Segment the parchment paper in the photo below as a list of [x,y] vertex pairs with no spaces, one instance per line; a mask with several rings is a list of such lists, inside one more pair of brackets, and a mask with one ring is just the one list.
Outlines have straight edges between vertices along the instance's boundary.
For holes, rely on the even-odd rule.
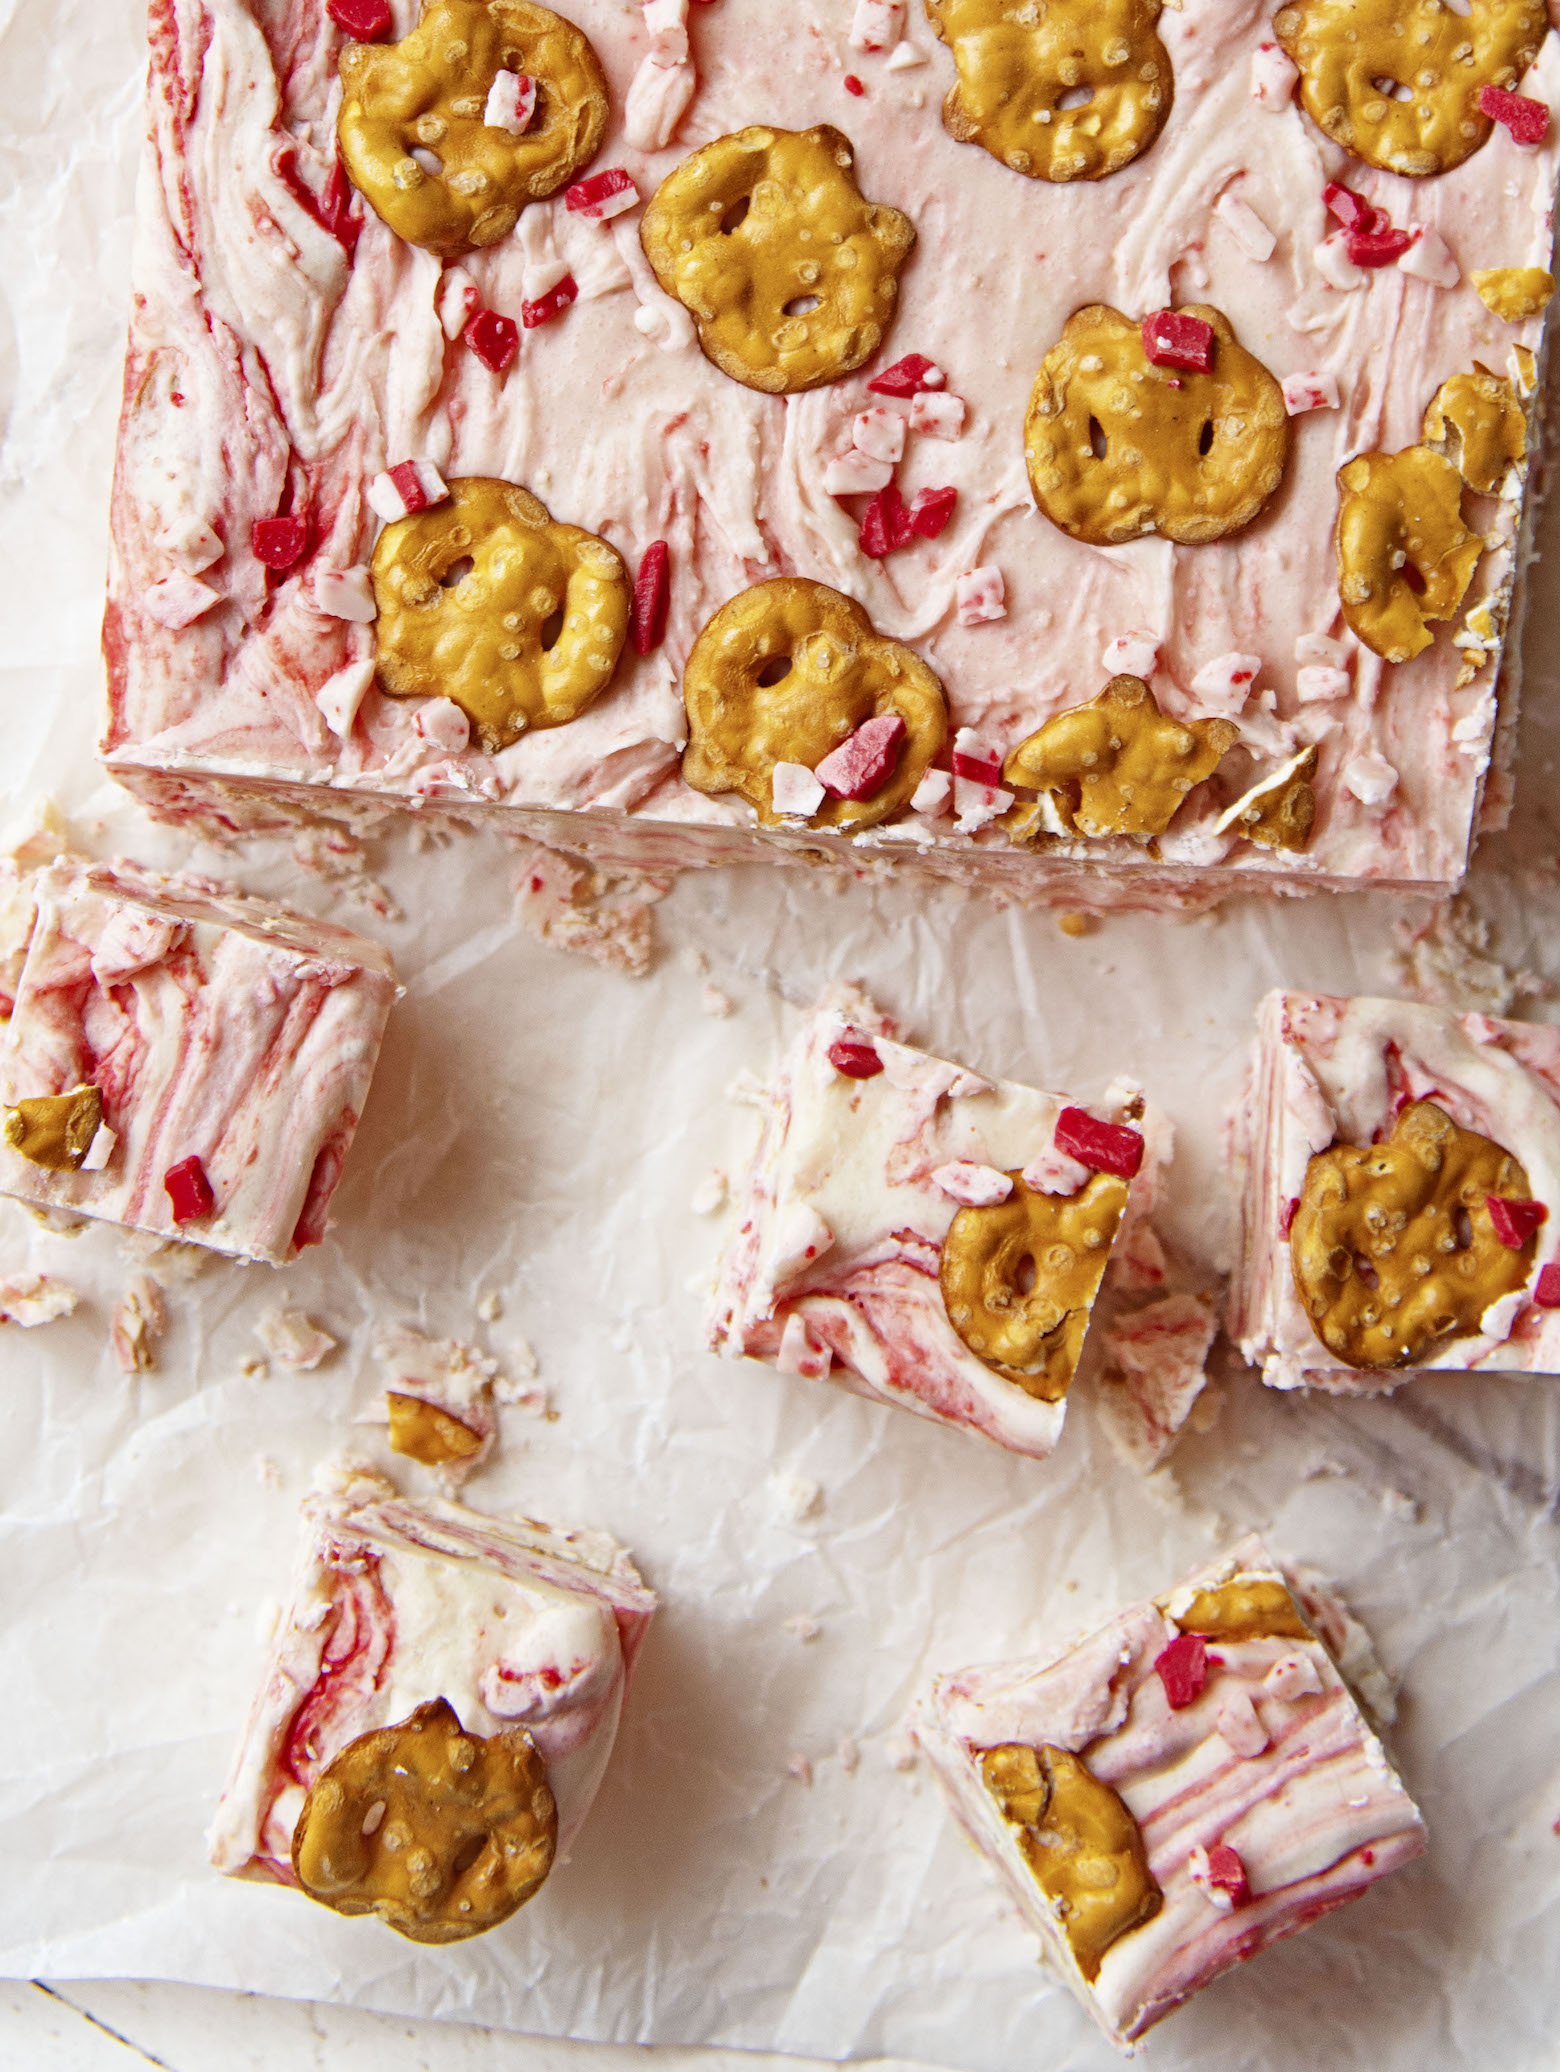
[[[833,887],[814,873],[749,870],[685,878],[660,912],[664,954],[642,982],[544,948],[514,923],[514,855],[497,841],[389,836],[368,859],[407,917],[379,921],[279,845],[215,852],[154,829],[92,767],[106,502],[123,333],[141,58],[138,0],[0,0],[0,768],[14,812],[51,793],[89,849],[220,873],[381,932],[407,981],[326,1246],[283,1274],[191,1258],[156,1374],[126,1381],[106,1347],[109,1310],[143,1260],[112,1231],[51,1237],[7,1204],[0,1214],[0,1270],[56,1273],[84,1296],[73,1319],[0,1336],[0,1969],[18,1975],[164,1977],[587,2038],[913,2057],[979,2072],[1114,2063],[945,1816],[924,1770],[898,1768],[905,1701],[930,1670],[1058,1643],[1252,1526],[1341,1581],[1404,1686],[1395,1750],[1431,1824],[1428,1859],[1207,1993],[1147,2045],[1163,2069],[1550,2066],[1560,1951],[1557,1540],[1560,1422],[1553,1383],[1444,1377],[1368,1403],[1279,1398],[1237,1372],[1216,1428],[1184,1444],[1175,1491],[1150,1491],[1113,1458],[1082,1388],[1054,1461],[1035,1465],[833,1391],[699,1353],[699,1298],[721,1231],[687,1205],[712,1168],[740,1169],[755,1126],[721,1091],[744,1067],[763,1072],[800,1007],[833,975],[865,979],[914,1037],[976,1066],[1089,1095],[1120,1070],[1138,1075],[1179,1126],[1173,1229],[1210,1264],[1227,1240],[1220,1130],[1261,991],[1278,982],[1348,991],[1396,987],[1395,928],[1424,915],[1386,898],[1241,909],[1192,925],[1126,919],[1071,941],[1048,919],[919,885]],[[462,1948],[420,1952],[380,1930],[206,1872],[202,1839],[260,1663],[257,1614],[289,1581],[299,1498],[318,1459],[345,1444],[374,1457],[378,1435],[350,1421],[374,1394],[373,1335],[397,1320],[480,1344],[517,1375],[534,1345],[557,1420],[506,1410],[500,1448],[467,1497],[615,1530],[665,1597],[602,1796],[571,1861],[507,1929]],[[1485,847],[1474,890],[1507,965],[1560,968],[1553,927],[1559,650],[1551,567],[1536,574],[1517,826]],[[283,1299],[325,1323],[343,1347],[317,1374],[253,1373],[256,1319]],[[728,1019],[704,1011],[708,982],[736,1004]],[[1499,971],[1485,971],[1476,1004],[1499,1007]]]

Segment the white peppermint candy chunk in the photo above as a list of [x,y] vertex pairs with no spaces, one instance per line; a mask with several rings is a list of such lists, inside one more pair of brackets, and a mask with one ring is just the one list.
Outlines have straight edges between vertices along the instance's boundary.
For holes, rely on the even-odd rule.
[[1413,233],[1414,241],[1398,258],[1397,265],[1403,273],[1422,279],[1439,288],[1448,289],[1457,286],[1461,279],[1460,267],[1442,237],[1434,229],[1416,229]]
[[947,805],[952,788],[951,773],[940,769],[928,769],[912,794],[910,802],[912,811],[928,815],[939,815]]
[[889,461],[875,459],[853,447],[829,462],[824,472],[824,489],[830,496],[841,497],[862,494],[874,494],[886,487],[893,477],[893,467]]
[[819,1346],[814,1343],[803,1315],[793,1310],[786,1319],[776,1357],[778,1371],[809,1379],[826,1379],[832,1366],[832,1354],[828,1346]]
[[917,44],[904,39],[896,45],[886,62],[887,70],[898,71],[920,67],[928,62],[926,55]]
[[858,0],[849,35],[850,47],[865,53],[869,53],[892,49],[900,37],[903,21],[902,0]]
[[204,519],[189,515],[173,522],[159,537],[157,543],[176,566],[191,575],[200,575],[222,558],[225,548],[222,540]]
[[1159,653],[1157,644],[1140,635],[1120,636],[1107,646],[1101,658],[1101,667],[1108,678],[1123,674],[1134,676],[1146,681],[1158,667]]
[[1262,665],[1262,657],[1255,655],[1232,652],[1216,658],[1204,665],[1192,679],[1191,688],[1202,700],[1204,710],[1214,716],[1234,718],[1241,713]]
[[1243,253],[1249,258],[1260,263],[1271,259],[1278,240],[1274,233],[1253,208],[1238,196],[1227,192],[1215,203],[1215,213],[1224,224]]
[[528,75],[501,69],[496,76],[489,91],[483,114],[483,126],[496,128],[513,135],[523,135],[529,128],[534,116],[536,101],[536,82]]
[[570,273],[569,262],[554,256],[541,256],[528,261],[522,269],[522,296],[525,301],[540,301]]
[[469,746],[470,730],[469,721],[464,711],[449,698],[438,697],[429,700],[416,711],[414,723],[417,734],[445,754],[461,754]]
[[1006,811],[1013,804],[1014,794],[1004,789],[956,773],[953,780],[953,795],[956,814],[955,829],[962,833],[976,832]]
[[1313,1661],[1307,1654],[1295,1653],[1281,1658],[1271,1666],[1263,1681],[1263,1692],[1285,1702],[1292,1702],[1301,1697],[1319,1694],[1323,1688],[1322,1680]]
[[478,292],[472,277],[461,266],[449,266],[441,276],[435,302],[436,313],[446,337],[452,342],[459,338],[479,306]]
[[1317,665],[1302,667],[1297,673],[1296,684],[1297,696],[1302,704],[1320,703],[1348,696],[1352,689],[1352,681],[1347,671],[1339,668]]
[[689,54],[687,27],[688,0],[645,0],[643,19],[649,38],[650,55],[657,64],[664,67],[680,66],[687,61]]
[[368,568],[359,566],[343,571],[322,570],[314,577],[314,606],[321,615],[355,623],[370,624],[378,617]]
[[1314,260],[1317,271],[1330,286],[1339,291],[1353,290],[1365,284],[1368,275],[1348,257],[1345,234],[1340,231],[1331,236],[1315,249]]
[[1295,374],[1283,380],[1282,389],[1287,414],[1293,416],[1318,409],[1335,409],[1341,406],[1337,378],[1329,372],[1315,371]]
[[401,463],[391,470],[380,473],[371,480],[366,495],[370,507],[388,524],[445,501],[451,493],[438,470],[431,462],[414,460]]
[[994,1206],[1007,1200],[1012,1192],[1012,1183],[1004,1173],[990,1166],[972,1161],[958,1160],[936,1167],[930,1175],[934,1182],[949,1197],[965,1206],[974,1207]]
[[906,420],[899,413],[880,407],[871,407],[857,415],[852,425],[852,441],[854,449],[879,462],[897,463],[903,455],[906,435]]
[[909,423],[913,431],[946,440],[958,440],[962,435],[967,406],[963,399],[948,393],[935,393],[922,391],[912,399]]
[[807,818],[817,811],[825,796],[825,787],[807,766],[789,762],[776,762],[772,774],[772,809],[781,816]]
[[1306,633],[1297,637],[1294,651],[1296,661],[1303,664],[1317,664],[1337,668],[1342,666],[1348,661],[1349,649],[1345,643],[1322,634]]
[[101,1122],[81,1163],[81,1170],[93,1172],[102,1171],[107,1167],[118,1139],[117,1133]]
[[1343,775],[1345,786],[1360,802],[1370,806],[1384,804],[1392,795],[1398,783],[1398,771],[1376,751],[1370,751],[1351,760],[1344,768]]
[[181,630],[198,620],[223,600],[220,593],[198,578],[181,569],[176,569],[149,587],[142,595],[143,608],[157,623],[170,630]]
[[1300,77],[1298,69],[1280,45],[1270,40],[1259,44],[1252,57],[1251,68],[1251,94],[1265,112],[1282,113],[1292,106],[1294,93]]
[[966,627],[1002,619],[1007,615],[1004,578],[1001,571],[993,566],[983,566],[963,573],[956,580],[956,597],[959,622]]
[[834,1232],[817,1211],[804,1202],[793,1201],[781,1212],[775,1227],[771,1268],[771,1281],[780,1284],[813,1265],[834,1246]]
[[1053,1142],[1042,1148],[1023,1168],[1022,1175],[1025,1185],[1035,1191],[1054,1196],[1072,1196],[1087,1184],[1091,1176],[1090,1170],[1057,1148]]
[[350,663],[330,677],[315,694],[315,702],[332,733],[344,742],[350,735],[361,703],[375,676],[375,663],[372,658]]
[[668,144],[696,89],[696,72],[691,62],[662,66],[652,54],[645,57],[632,79],[624,107],[624,138],[630,146],[641,151],[659,150]]
[[1216,1718],[1216,1732],[1236,1756],[1248,1759],[1260,1754],[1268,1746],[1269,1736],[1258,1715],[1249,1693],[1243,1688],[1236,1688],[1223,1699]]

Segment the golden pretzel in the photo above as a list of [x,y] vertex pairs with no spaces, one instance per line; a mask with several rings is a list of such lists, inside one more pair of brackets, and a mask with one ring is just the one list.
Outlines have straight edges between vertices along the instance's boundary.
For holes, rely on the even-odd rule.
[[60,1172],[79,1170],[102,1123],[102,1099],[98,1086],[84,1083],[64,1094],[24,1098],[4,1111],[4,1141],[26,1159],[44,1169]]
[[1037,503],[1046,517],[1071,536],[1096,545],[1120,543],[1154,532],[1183,545],[1225,538],[1251,522],[1278,488],[1289,454],[1289,422],[1280,385],[1262,363],[1240,346],[1225,315],[1210,306],[1187,305],[1183,313],[1209,324],[1215,333],[1212,371],[1203,374],[1150,363],[1138,323],[1106,305],[1092,305],[1076,311],[1043,361],[1032,392],[1024,431],[1028,472]]
[[1546,269],[1528,267],[1487,269],[1471,272],[1469,279],[1477,294],[1493,314],[1508,322],[1517,322],[1541,313],[1552,299],[1555,291],[1555,277]]
[[1239,727],[1225,719],[1178,721],[1164,715],[1147,685],[1134,676],[1116,676],[1093,701],[1059,713],[1014,748],[1003,763],[1003,778],[1011,785],[1052,794],[1063,817],[1075,831],[1091,838],[1163,834],[1193,787],[1211,776],[1239,735]]
[[1301,74],[1301,102],[1308,115],[1327,136],[1376,168],[1414,177],[1443,173],[1462,163],[1486,142],[1493,126],[1478,104],[1486,84],[1513,90],[1536,56],[1548,23],[1541,0],[1474,0],[1465,14],[1437,0],[1294,0],[1274,17],[1274,32]]
[[642,214],[640,241],[662,287],[692,313],[703,353],[728,376],[751,388],[771,393],[796,393],[831,382],[861,366],[878,348],[894,315],[899,272],[915,240],[914,226],[899,210],[864,200],[856,181],[851,140],[830,125],[799,132],[756,126],[717,139],[685,159],[663,182]]
[[1405,663],[1432,643],[1429,621],[1449,619],[1458,609],[1482,553],[1483,541],[1463,525],[1460,508],[1462,481],[1457,468],[1447,458],[1416,445],[1395,454],[1375,452],[1360,455],[1339,470],[1340,502],[1337,533],[1340,596],[1347,625],[1364,644],[1391,663]]
[[389,1444],[392,1451],[434,1468],[470,1459],[482,1449],[481,1435],[456,1417],[426,1400],[397,1391],[387,1391]]
[[396,1932],[420,1944],[462,1941],[502,1923],[539,1890],[552,1865],[557,1835],[556,1806],[530,1732],[516,1726],[489,1738],[466,1733],[446,1699],[421,1704],[401,1724],[363,1734],[338,1752],[314,1781],[294,1829],[291,1864],[306,1894],[343,1915],[375,1914]]
[[1509,379],[1495,375],[1477,361],[1472,372],[1457,374],[1442,384],[1424,415],[1422,443],[1453,461],[1469,487],[1480,493],[1497,494],[1511,469],[1523,463],[1527,450],[1525,413]]
[[1105,1953],[1117,1939],[1155,1916],[1164,1904],[1162,1892],[1149,1868],[1143,1836],[1130,1809],[1114,1789],[1092,1773],[1078,1756],[1052,1745],[1007,1744],[980,1752],[982,1782],[1016,1836],[1020,1849],[1086,1980],[1096,1980]]
[[959,78],[942,105],[944,126],[957,141],[977,143],[1016,172],[1052,182],[1098,179],[1121,170],[1156,141],[1174,100],[1170,57],[1155,31],[1164,0],[963,0],[926,0],[926,11],[938,36],[952,51]]
[[1440,1339],[1473,1333],[1489,1304],[1527,1284],[1536,1243],[1536,1232],[1517,1250],[1500,1242],[1487,1206],[1487,1197],[1530,1198],[1528,1175],[1517,1160],[1489,1138],[1462,1129],[1433,1101],[1405,1106],[1388,1141],[1366,1147],[1338,1145],[1310,1159],[1290,1238],[1295,1286],[1315,1333],[1331,1354],[1354,1368],[1379,1369],[1406,1366]]
[[1197,1592],[1185,1610],[1175,1615],[1173,1622],[1180,1631],[1229,1642],[1258,1637],[1277,1637],[1307,1640],[1314,1637],[1286,1584],[1273,1577],[1232,1582]]
[[525,488],[492,478],[472,477],[453,481],[446,502],[386,526],[375,547],[371,573],[377,609],[378,682],[391,697],[444,696],[464,710],[485,750],[500,751],[528,730],[562,726],[584,711],[611,680],[626,637],[630,604],[627,572],[616,548],[589,532],[552,520],[545,506]]
[[685,669],[684,694],[691,735],[681,763],[684,780],[709,795],[735,791],[749,801],[766,827],[780,823],[772,803],[775,765],[798,764],[810,770],[870,718],[897,714],[907,727],[897,762],[880,790],[860,801],[827,797],[807,824],[853,832],[876,825],[903,809],[946,740],[947,712],[942,683],[910,648],[877,634],[863,608],[852,599],[810,579],[777,578],[740,593],[717,612],[696,639]]
[[1015,1171],[1009,1198],[996,1205],[961,1208],[953,1219],[942,1248],[939,1279],[945,1308],[957,1336],[985,1365],[1041,1401],[1062,1399],[1076,1371],[1092,1309],[1128,1197],[1128,1182],[1112,1174],[1096,1173],[1072,1196],[1055,1196],[1031,1189]]
[[[344,96],[337,125],[342,158],[353,181],[392,232],[412,244],[453,259],[506,237],[529,202],[551,196],[596,154],[604,133],[608,109],[606,81],[591,43],[573,24],[532,0],[428,0],[417,28],[396,44],[348,43],[338,61]],[[520,135],[484,123],[487,97],[501,70],[528,75],[536,81],[536,109],[529,127]],[[431,153],[442,169],[431,172],[413,153]]]
[[1292,851],[1302,851],[1309,841],[1316,814],[1314,783],[1319,761],[1318,748],[1313,744],[1253,784],[1249,790],[1221,815],[1216,827],[1219,832],[1231,831],[1261,846]]

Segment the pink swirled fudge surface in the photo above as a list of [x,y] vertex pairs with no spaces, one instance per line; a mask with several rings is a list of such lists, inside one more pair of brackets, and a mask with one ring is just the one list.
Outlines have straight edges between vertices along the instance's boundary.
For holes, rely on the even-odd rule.
[[[124,862],[108,865],[63,860],[22,878],[11,868],[0,885],[4,906],[0,988],[8,1015],[0,1047],[0,1105],[96,1084],[113,1144],[102,1170],[50,1172],[0,1142],[0,1190],[32,1205],[89,1216],[278,1265],[324,1236],[329,1206],[366,1099],[397,983],[382,947],[342,928],[189,877],[170,878]],[[169,1170],[198,1158],[215,1199],[211,1212],[179,1224],[165,1180]]]
[[[168,811],[262,817],[272,805],[387,800],[520,816],[531,831],[634,860],[691,862],[785,850],[803,837],[758,834],[749,807],[681,783],[681,668],[698,628],[738,590],[781,572],[817,578],[860,598],[881,632],[914,643],[947,684],[953,721],[1001,751],[1103,687],[1105,650],[1122,639],[1157,652],[1156,693],[1177,714],[1207,709],[1194,679],[1220,661],[1259,658],[1231,782],[1318,746],[1317,826],[1303,854],[1262,849],[1215,828],[1212,804],[1190,803],[1156,851],[1125,839],[1015,852],[998,831],[957,832],[947,812],[911,814],[839,851],[921,859],[950,875],[1105,903],[1174,904],[1234,886],[1455,882],[1479,822],[1499,821],[1509,798],[1494,697],[1499,641],[1442,628],[1432,649],[1400,668],[1382,663],[1342,630],[1333,547],[1337,467],[1360,450],[1411,445],[1437,384],[1478,360],[1505,374],[1516,347],[1541,348],[1543,319],[1500,322],[1469,284],[1475,269],[1548,265],[1559,132],[1525,150],[1502,128],[1457,171],[1417,181],[1371,171],[1327,141],[1292,102],[1256,93],[1272,10],[1251,0],[1202,0],[1158,23],[1175,72],[1174,108],[1157,143],[1118,175],[1062,187],[1026,179],[944,132],[938,110],[954,65],[914,8],[905,35],[924,61],[904,69],[851,46],[849,0],[812,13],[735,0],[691,9],[688,59],[658,66],[645,17],[619,0],[568,0],[605,65],[612,113],[596,169],[625,168],[645,198],[691,149],[747,124],[838,124],[854,142],[863,192],[908,213],[919,231],[885,348],[861,373],[792,398],[763,397],[725,378],[699,354],[687,313],[655,285],[630,211],[602,223],[555,200],[529,207],[512,236],[463,262],[479,302],[515,317],[537,284],[569,269],[580,294],[563,316],[526,333],[517,364],[500,380],[440,325],[442,266],[364,211],[353,251],[319,221],[333,165],[339,38],[320,1],[158,0],[107,621],[109,765]],[[391,701],[369,684],[374,630],[312,609],[316,576],[365,565],[377,527],[365,494],[375,472],[409,458],[525,483],[562,519],[606,535],[632,564],[658,538],[672,546],[671,628],[662,652],[624,657],[612,686],[583,717],[491,756],[465,746],[445,701]],[[1191,300],[1216,304],[1277,377],[1342,399],[1294,418],[1288,477],[1257,524],[1217,545],[1085,546],[1039,517],[1025,476],[1022,424],[1035,370],[1074,309],[1101,301],[1135,316]],[[878,368],[911,351],[928,356],[969,409],[960,438],[911,432],[901,487],[959,490],[949,529],[879,563],[858,549],[858,511],[823,489]],[[1442,238],[1462,276],[1451,288],[1391,265],[1338,288],[1318,268],[1327,181],[1344,179],[1404,230]],[[1505,596],[1522,560],[1520,482],[1473,517],[1490,538],[1469,607]],[[310,509],[315,544],[298,570],[269,580],[248,540],[285,498]],[[1006,618],[961,624],[957,585],[977,568],[1002,576]],[[176,630],[160,583],[194,578],[217,594],[211,608]],[[1548,35],[1522,93],[1560,105],[1560,46]],[[1331,694],[1318,694],[1317,637],[1337,640]],[[1252,216],[1277,241],[1271,258],[1253,257]],[[413,26],[417,0],[393,0],[397,33]]]
[[207,1840],[213,1864],[223,1872],[292,1883],[291,1838],[307,1789],[337,1752],[360,1735],[402,1721],[420,1704],[443,1696],[471,1734],[492,1735],[518,1724],[531,1732],[558,1804],[558,1854],[564,1854],[585,1819],[610,1759],[626,1693],[656,1602],[623,1548],[603,1532],[567,1532],[530,1520],[494,1519],[446,1501],[410,1502],[377,1473],[350,1469],[304,1502],[306,1541],[302,1574],[283,1618]]
[[[1234,1125],[1242,1230],[1229,1306],[1229,1329],[1245,1356],[1276,1387],[1313,1386],[1348,1394],[1392,1388],[1419,1369],[1560,1374],[1560,1311],[1534,1302],[1540,1276],[1560,1260],[1560,1028],[1389,1000],[1273,992],[1260,1005],[1255,1056]],[[1493,1139],[1525,1167],[1533,1196],[1546,1210],[1526,1288],[1486,1311],[1479,1330],[1446,1340],[1411,1368],[1372,1374],[1337,1362],[1315,1333],[1295,1287],[1287,1231],[1312,1156],[1337,1142],[1364,1146],[1390,1134],[1396,1116],[1407,1101],[1432,1098],[1460,1127]]]
[[[1268,1636],[1210,1642],[1208,1680],[1197,1697],[1173,1710],[1155,1662],[1178,1634],[1174,1620],[1198,1591],[1233,1581],[1285,1581],[1259,1541],[1251,1538],[1162,1598],[1132,1608],[1058,1658],[971,1669],[937,1677],[914,1711],[914,1734],[934,1765],[958,1823],[994,1864],[1054,1964],[1115,2043],[1127,2045],[1225,1970],[1366,1891],[1376,1880],[1421,1854],[1426,1840],[1420,1815],[1320,1639]],[[1049,1745],[1076,1755],[1124,1800],[1142,1832],[1149,1868],[1164,1897],[1159,1912],[1109,1945],[1093,1984],[1084,1979],[1043,1895],[981,1778],[980,1752],[1006,1744]],[[1250,1895],[1225,1908],[1194,1878],[1195,1852],[1222,1844],[1239,1855]]]

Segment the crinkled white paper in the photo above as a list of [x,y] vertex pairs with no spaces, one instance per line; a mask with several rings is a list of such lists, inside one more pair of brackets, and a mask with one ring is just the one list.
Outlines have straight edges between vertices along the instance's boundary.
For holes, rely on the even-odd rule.
[[[96,644],[141,95],[138,0],[0,0],[0,766],[13,808],[51,792],[89,848],[217,872],[383,933],[407,983],[325,1246],[282,1275],[216,1261],[162,1273],[171,1320],[158,1372],[127,1380],[107,1350],[111,1307],[148,1261],[112,1231],[60,1238],[0,1210],[0,1275],[43,1270],[82,1291],[77,1314],[30,1333],[0,1329],[6,1443],[0,1456],[0,1968],[18,1975],[166,1977],[589,2038],[917,2058],[980,2072],[1113,2063],[945,1816],[923,1769],[902,1769],[905,1701],[930,1670],[1057,1643],[1251,1527],[1342,1581],[1404,1687],[1394,1747],[1431,1824],[1428,1859],[1207,1994],[1149,2042],[1150,2063],[1202,2071],[1550,2066],[1560,1959],[1560,1626],[1556,1582],[1560,1431],[1555,1384],[1448,1377],[1372,1402],[1280,1398],[1237,1374],[1218,1424],[1177,1456],[1180,1495],[1138,1482],[1105,1446],[1084,1384],[1055,1459],[1035,1465],[831,1390],[700,1354],[700,1295],[722,1224],[689,1204],[746,1157],[754,1119],[721,1092],[742,1069],[764,1071],[795,1014],[831,976],[864,978],[912,1036],[978,1067],[1089,1095],[1119,1071],[1138,1075],[1178,1123],[1175,1234],[1215,1262],[1229,1206],[1220,1131],[1260,993],[1272,984],[1389,990],[1402,901],[1295,903],[1182,925],[1128,918],[1071,940],[1051,920],[918,885],[835,887],[810,871],[692,876],[662,908],[663,958],[638,982],[544,948],[514,923],[514,854],[497,842],[424,843],[400,828],[370,858],[409,918],[381,923],[278,845],[222,853],[153,829],[92,768],[100,686]],[[396,1321],[473,1341],[520,1379],[534,1344],[557,1418],[513,1407],[468,1499],[612,1528],[664,1596],[606,1786],[572,1860],[514,1923],[465,1947],[425,1951],[271,1889],[223,1882],[205,1870],[202,1839],[260,1663],[259,1620],[290,1580],[298,1500],[318,1459],[345,1444],[381,1459],[382,1434],[352,1420],[374,1395],[373,1337]],[[1508,965],[1541,967],[1555,909],[1558,583],[1537,570],[1517,827],[1486,846],[1475,887]],[[342,1347],[313,1373],[261,1368],[256,1321],[281,1300],[314,1316]]]

